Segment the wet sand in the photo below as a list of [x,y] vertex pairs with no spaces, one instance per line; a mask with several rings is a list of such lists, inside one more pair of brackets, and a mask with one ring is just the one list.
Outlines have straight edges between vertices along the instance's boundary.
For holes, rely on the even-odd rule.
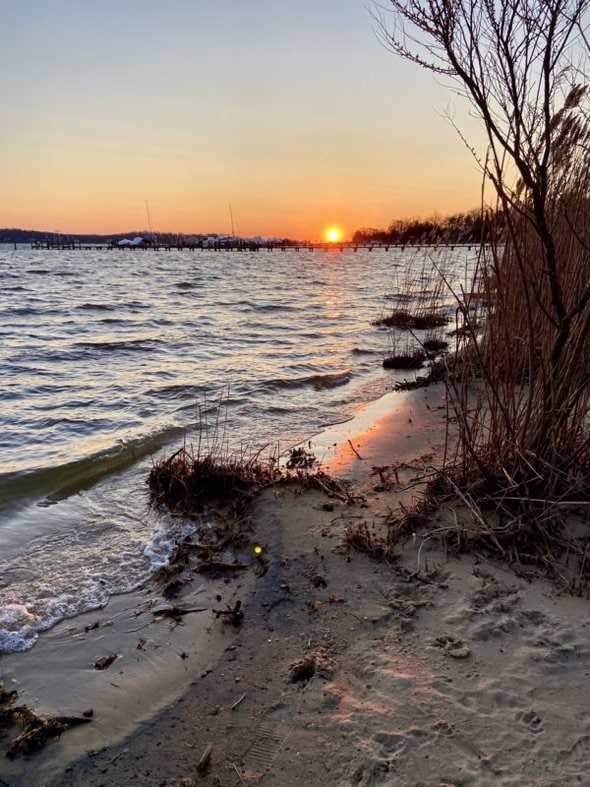
[[[471,555],[447,561],[436,540],[418,534],[396,549],[396,559],[388,564],[345,548],[347,534],[364,524],[375,534],[385,536],[387,515],[401,502],[410,502],[425,468],[440,461],[445,442],[446,409],[443,390],[437,386],[402,395],[393,394],[361,410],[353,421],[329,429],[313,441],[313,451],[333,474],[354,480],[355,504],[315,489],[286,488],[264,492],[255,509],[255,538],[265,548],[266,573],[249,571],[232,580],[211,585],[198,576],[179,604],[206,610],[185,616],[181,625],[154,619],[147,605],[162,602],[153,588],[115,599],[103,611],[64,623],[46,634],[30,653],[2,660],[2,676],[8,687],[22,689],[22,700],[39,711],[73,714],[93,708],[93,722],[68,732],[37,756],[0,764],[0,777],[7,785],[224,785],[259,784],[289,787],[324,785],[589,785],[590,737],[590,617],[588,601],[562,596],[548,582],[519,580],[508,568]],[[211,611],[241,599],[246,617],[239,628],[223,624]],[[109,652],[120,655],[107,670],[93,670],[94,659]],[[399,463],[397,483],[372,468]],[[211,744],[211,760],[205,772],[199,772],[198,761]]]

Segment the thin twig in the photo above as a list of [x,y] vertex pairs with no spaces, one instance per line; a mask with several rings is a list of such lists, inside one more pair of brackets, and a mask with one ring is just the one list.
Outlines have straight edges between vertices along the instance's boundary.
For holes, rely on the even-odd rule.
[[363,459],[356,449],[354,447],[350,439],[348,439],[348,443],[350,446],[350,447],[359,460],[363,461]]
[[232,711],[233,710],[234,710],[243,702],[247,695],[245,693],[240,696],[238,700],[237,700],[230,706]]

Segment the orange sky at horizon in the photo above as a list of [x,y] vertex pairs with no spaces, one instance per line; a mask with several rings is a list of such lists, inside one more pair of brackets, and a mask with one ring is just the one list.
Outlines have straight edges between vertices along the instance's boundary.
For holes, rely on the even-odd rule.
[[[48,7],[39,0],[31,0],[35,14],[6,0],[0,0],[5,26],[13,31],[12,41],[0,53],[0,74],[5,109],[0,134],[0,167],[4,187],[0,193],[0,226],[66,233],[113,233],[148,230],[147,199],[153,232],[231,233],[230,204],[236,234],[318,240],[328,225],[339,225],[345,239],[360,227],[386,227],[392,219],[467,211],[478,206],[482,176],[462,141],[445,116],[449,91],[414,65],[400,61],[377,41],[365,3],[355,0],[329,0],[320,8],[311,0],[303,0],[296,8],[270,8],[261,0],[253,0],[247,8],[233,0],[221,0],[212,8],[197,8],[187,0],[173,0],[171,14],[153,0],[130,0],[123,10],[114,0],[105,0],[100,8],[81,8],[72,0],[57,0]],[[464,113],[468,139],[480,142],[478,125]],[[174,34],[161,34],[172,25]],[[194,30],[208,33],[194,38]]]
[[[39,182],[38,174],[32,171],[29,183],[20,172],[22,191],[13,190],[7,205],[0,199],[2,226],[71,234],[96,233],[106,234],[151,229],[157,232],[202,233],[207,232],[230,233],[233,219],[235,234],[244,236],[261,235],[317,240],[328,226],[337,225],[346,239],[362,227],[384,228],[394,219],[465,211],[477,206],[475,198],[467,196],[476,184],[467,178],[450,193],[444,177],[453,178],[453,172],[443,173],[428,186],[432,200],[425,200],[419,189],[397,196],[387,182],[379,185],[383,199],[366,199],[360,189],[351,188],[340,192],[319,180],[297,184],[286,177],[272,189],[272,195],[249,193],[249,189],[236,184],[230,203],[224,190],[215,187],[215,173],[211,175],[212,187],[191,187],[171,189],[165,183],[154,189],[154,180],[145,182],[147,197],[142,196],[140,176],[129,184],[128,179],[97,172],[81,172],[79,178],[72,173],[61,179],[59,188]],[[27,196],[27,187],[35,182],[35,200]],[[93,185],[89,192],[89,179]],[[277,182],[282,174],[277,172]]]

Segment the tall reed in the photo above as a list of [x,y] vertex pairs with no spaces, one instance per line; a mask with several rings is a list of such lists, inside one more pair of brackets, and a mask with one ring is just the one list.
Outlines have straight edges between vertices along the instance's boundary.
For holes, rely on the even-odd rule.
[[[467,329],[449,383],[451,398],[459,422],[460,438],[458,453],[450,468],[454,479],[477,490],[478,500],[501,514],[503,532],[513,538],[534,535],[554,554],[556,541],[562,541],[562,524],[568,512],[575,508],[588,510],[590,487],[590,122],[583,92],[574,92],[567,111],[555,119],[552,159],[540,227],[538,208],[525,188],[514,191],[511,200],[501,203],[502,227],[490,233],[493,242],[481,249],[474,293],[457,293],[458,305]],[[477,333],[484,308],[486,313],[482,336]],[[487,218],[493,228],[497,213],[489,212]],[[582,554],[586,549],[580,538],[576,550]]]

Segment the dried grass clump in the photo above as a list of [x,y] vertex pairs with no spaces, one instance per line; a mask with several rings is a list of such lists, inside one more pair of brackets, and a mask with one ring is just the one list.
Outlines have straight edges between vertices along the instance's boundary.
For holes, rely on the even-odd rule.
[[426,359],[426,354],[419,350],[414,350],[416,351],[386,357],[382,364],[385,369],[413,370],[422,368]]
[[428,353],[436,355],[448,349],[449,344],[448,342],[437,337],[432,335],[426,339],[423,343],[424,348]]
[[588,511],[576,506],[548,511],[547,500],[527,517],[512,506],[515,501],[497,498],[498,484],[488,489],[482,479],[468,487],[461,479],[454,480],[449,473],[441,472],[426,484],[423,493],[416,498],[412,506],[389,519],[389,550],[392,555],[399,540],[414,537],[420,545],[418,554],[419,558],[424,545],[432,539],[439,541],[448,556],[452,557],[464,552],[484,553],[510,565],[516,573],[526,578],[543,577],[553,581],[572,594],[590,596],[590,544]]
[[444,307],[449,297],[443,278],[439,275],[440,267],[446,269],[450,260],[443,251],[436,254],[436,264],[422,255],[417,259],[413,254],[406,257],[402,271],[397,271],[392,285],[393,293],[387,299],[395,301],[396,306],[393,310],[381,314],[379,318],[373,322],[374,325],[404,331],[414,331],[431,330],[445,326],[450,321]]
[[[194,572],[217,576],[234,575],[251,567],[261,576],[268,568],[260,547],[251,551],[252,509],[257,495],[265,488],[280,484],[297,484],[302,488],[315,486],[331,497],[335,497],[350,505],[358,499],[322,471],[313,455],[303,447],[294,447],[280,457],[276,454],[265,461],[261,459],[261,451],[248,455],[244,450],[232,456],[228,449],[221,451],[218,446],[227,444],[224,426],[220,440],[220,423],[227,424],[227,419],[219,419],[219,408],[224,406],[222,400],[215,411],[213,437],[209,442],[207,422],[200,418],[197,448],[189,450],[185,445],[171,456],[155,462],[147,480],[153,502],[169,509],[174,515],[200,521],[201,525],[194,536],[187,537],[175,546],[166,564],[152,574],[166,599],[174,599],[182,594],[184,586],[194,578]],[[176,623],[178,608],[174,606]]]
[[164,503],[171,509],[195,512],[200,511],[206,506],[244,503],[256,492],[276,479],[277,471],[274,464],[261,462],[255,457],[247,460],[216,458],[210,455],[202,457],[194,455],[184,447],[168,458],[155,463],[148,477],[148,483],[153,497],[157,502]]
[[429,309],[416,313],[412,313],[407,310],[395,310],[390,314],[375,321],[373,325],[408,330],[426,330],[443,326],[447,324],[449,320],[448,317],[435,309]]
[[229,389],[221,393],[219,401],[211,403],[205,399],[197,408],[197,438],[196,447],[187,447],[186,443],[170,457],[157,460],[154,464],[147,480],[153,502],[166,505],[170,510],[185,513],[201,513],[205,508],[220,509],[236,518],[245,514],[255,493],[275,480],[280,473],[275,456],[265,462],[260,459],[262,449],[254,453],[243,449],[232,453],[227,446]]
[[[241,458],[233,459],[195,456],[184,447],[168,458],[160,460],[154,464],[148,478],[148,483],[154,501],[182,514],[200,513],[205,509],[209,512],[223,510],[226,526],[230,518],[237,519],[246,516],[256,495],[271,485],[294,484],[320,488],[327,494],[351,502],[355,500],[354,496],[322,470],[314,455],[302,447],[289,449],[285,459],[272,457],[266,461],[261,460],[258,453],[247,459]],[[185,557],[181,549],[181,560]]]
[[447,471],[454,484],[476,501],[488,528],[492,529],[501,548],[517,558],[544,562],[558,560],[565,550],[584,577],[588,560],[586,545],[571,533],[570,516],[590,512],[590,275],[590,190],[589,161],[574,181],[570,180],[552,196],[547,206],[553,261],[548,263],[547,252],[526,214],[532,208],[525,202],[520,213],[510,212],[507,218],[510,235],[482,252],[479,278],[493,305],[488,311],[480,338],[474,324],[480,315],[462,303],[466,329],[461,359],[462,375],[449,380],[451,399],[459,423],[461,440],[457,456]]
[[365,521],[351,526],[345,530],[343,538],[344,545],[349,549],[365,554],[374,560],[378,561],[387,560],[390,555],[388,548],[387,540],[373,528],[372,530]]

